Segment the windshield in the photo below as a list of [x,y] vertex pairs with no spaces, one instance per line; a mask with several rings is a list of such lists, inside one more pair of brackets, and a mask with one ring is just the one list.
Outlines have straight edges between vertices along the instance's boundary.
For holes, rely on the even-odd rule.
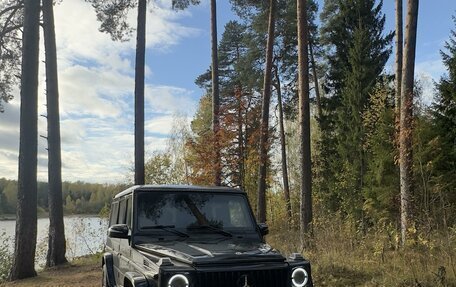
[[223,234],[224,230],[231,232],[255,232],[255,228],[253,222],[245,196],[238,194],[218,194],[202,192],[157,192],[140,192],[137,196],[137,228],[141,231],[169,228],[179,229],[184,231],[197,232],[216,233]]

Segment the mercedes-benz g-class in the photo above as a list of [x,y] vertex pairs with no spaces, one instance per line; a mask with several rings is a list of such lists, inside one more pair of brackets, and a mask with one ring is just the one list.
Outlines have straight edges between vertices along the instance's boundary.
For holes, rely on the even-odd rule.
[[310,263],[299,254],[295,254],[286,259],[277,251],[264,242],[264,237],[269,230],[264,223],[256,224],[246,193],[238,189],[218,187],[176,186],[145,186],[132,187],[116,195],[112,203],[109,224],[108,235],[102,260],[103,286],[114,286],[137,287],[142,286],[165,287],[312,287]]

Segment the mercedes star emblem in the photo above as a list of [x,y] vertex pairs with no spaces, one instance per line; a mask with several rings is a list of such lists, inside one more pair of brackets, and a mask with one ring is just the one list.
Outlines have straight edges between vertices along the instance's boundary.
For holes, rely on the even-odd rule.
[[248,275],[242,275],[238,280],[238,287],[254,287],[251,285],[249,285],[249,280]]

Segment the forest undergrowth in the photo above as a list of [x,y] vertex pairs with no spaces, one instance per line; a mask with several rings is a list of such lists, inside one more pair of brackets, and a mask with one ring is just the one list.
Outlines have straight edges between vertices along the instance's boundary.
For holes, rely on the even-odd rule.
[[360,231],[351,220],[342,220],[335,216],[327,219],[314,222],[313,229],[313,235],[306,240],[304,248],[301,247],[298,230],[293,228],[289,229],[286,221],[270,223],[270,233],[267,237],[268,243],[288,256],[294,252],[300,252],[311,261],[313,278],[316,286],[361,286],[434,287],[451,287],[456,286],[456,227],[449,228],[445,231],[432,231],[425,233],[420,233],[413,229],[409,231],[413,235],[404,248],[400,248],[400,235],[397,228],[388,224],[381,224],[377,227]]
[[[313,227],[313,236],[306,240],[304,248],[301,247],[298,228],[289,227],[286,220],[276,219],[270,223],[270,233],[266,238],[268,243],[288,256],[295,252],[300,252],[311,261],[313,279],[316,286],[329,286],[336,287],[361,286],[372,287],[376,286],[409,287],[456,287],[456,227],[450,227],[447,232],[437,231],[421,233],[411,229],[412,236],[404,249],[400,247],[400,236],[396,227],[386,224],[360,231],[354,223],[349,220],[342,220],[337,215],[330,218],[315,220]],[[99,260],[94,260],[89,264],[80,265],[72,263],[70,272],[68,276],[76,278],[76,274],[83,272],[97,273]],[[26,281],[24,286],[31,286],[46,277],[48,286],[52,286],[52,280],[59,278],[46,271],[35,280]],[[10,257],[5,248],[0,248],[0,258]],[[6,277],[9,264],[2,260],[3,270],[2,274]]]

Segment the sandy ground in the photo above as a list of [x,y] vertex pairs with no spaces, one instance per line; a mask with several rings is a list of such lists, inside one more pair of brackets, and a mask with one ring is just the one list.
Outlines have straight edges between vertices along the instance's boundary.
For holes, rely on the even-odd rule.
[[39,272],[37,277],[13,282],[8,282],[0,284],[0,287],[12,286],[23,287],[35,286],[48,287],[71,286],[90,287],[101,286],[101,268],[98,260],[91,259],[89,260],[83,260],[71,263],[61,267],[49,269],[44,271]]

